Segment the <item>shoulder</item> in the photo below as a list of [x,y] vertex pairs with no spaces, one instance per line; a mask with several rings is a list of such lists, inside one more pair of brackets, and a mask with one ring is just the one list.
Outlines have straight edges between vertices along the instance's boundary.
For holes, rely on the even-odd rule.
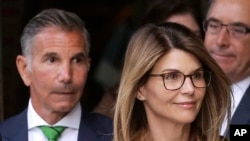
[[10,127],[14,126],[15,127],[17,126],[26,124],[27,127],[27,110],[24,110],[23,112],[19,114],[9,118],[5,120],[0,124],[0,128],[2,129],[4,127]]
[[12,137],[19,133],[21,130],[22,132],[25,131],[29,130],[26,128],[28,128],[27,121],[27,110],[24,110],[23,112],[15,116],[9,118],[0,123],[0,133],[2,137]]

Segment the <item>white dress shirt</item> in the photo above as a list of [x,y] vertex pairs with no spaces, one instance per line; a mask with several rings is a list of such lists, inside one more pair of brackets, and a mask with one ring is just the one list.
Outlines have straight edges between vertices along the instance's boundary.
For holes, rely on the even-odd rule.
[[[232,85],[233,98],[232,96],[231,98],[232,102],[231,109],[231,117],[232,119],[233,115],[235,112],[243,96],[250,84],[250,76],[247,77],[247,78],[243,80]],[[221,128],[220,135],[224,135],[227,127],[227,120],[225,119],[223,123]]]
[[29,100],[28,110],[27,114],[28,124],[28,140],[31,141],[48,141],[48,140],[44,135],[40,128],[38,126],[44,125],[55,126],[63,126],[67,127],[63,132],[58,140],[59,141],[77,141],[78,133],[80,124],[81,116],[81,106],[79,102],[70,113],[69,113],[62,119],[55,124],[54,125],[50,125],[40,117],[34,109],[32,105],[31,100]]

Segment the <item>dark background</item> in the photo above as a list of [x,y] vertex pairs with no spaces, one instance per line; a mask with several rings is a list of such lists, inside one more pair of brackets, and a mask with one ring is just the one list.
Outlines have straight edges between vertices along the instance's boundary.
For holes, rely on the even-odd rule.
[[[105,89],[93,78],[98,64],[102,58],[108,43],[116,28],[125,23],[130,33],[136,29],[146,10],[152,3],[158,0],[3,0],[0,2],[1,12],[1,16],[0,20],[1,28],[1,46],[2,46],[0,55],[2,63],[2,74],[3,110],[0,119],[5,119],[22,111],[27,105],[29,97],[29,91],[27,87],[25,87],[17,71],[15,63],[16,56],[21,53],[20,44],[19,39],[23,28],[30,19],[42,10],[46,8],[58,8],[74,12],[80,16],[86,22],[86,27],[90,33],[91,39],[91,50],[90,55],[92,59],[91,67],[83,99],[86,108],[90,110],[97,104]],[[203,15],[205,0],[189,0],[191,4],[195,7],[197,11]],[[126,40],[122,45],[126,46]],[[119,63],[122,63],[122,60],[118,60]]]

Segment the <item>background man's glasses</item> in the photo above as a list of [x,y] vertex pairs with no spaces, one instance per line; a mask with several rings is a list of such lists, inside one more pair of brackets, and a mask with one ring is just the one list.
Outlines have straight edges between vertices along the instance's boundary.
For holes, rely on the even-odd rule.
[[231,37],[238,39],[245,37],[246,34],[250,33],[250,28],[245,25],[240,23],[228,24],[224,24],[216,20],[210,19],[208,20],[203,23],[203,27],[205,31],[212,34],[216,34],[220,32],[223,26],[224,27],[228,30],[227,31]]
[[188,75],[184,75],[183,73],[179,72],[172,72],[160,74],[151,74],[148,76],[155,77],[162,77],[163,82],[164,86],[167,90],[175,90],[180,89],[183,85],[187,77],[189,77],[190,78],[192,83],[194,87],[199,88],[204,88],[209,86],[211,81],[211,72],[204,70],[200,70]]

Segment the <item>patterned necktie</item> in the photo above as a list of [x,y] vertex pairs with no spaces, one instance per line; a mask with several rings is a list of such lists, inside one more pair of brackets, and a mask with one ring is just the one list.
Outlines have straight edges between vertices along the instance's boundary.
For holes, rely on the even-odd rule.
[[59,126],[54,127],[48,126],[39,126],[39,127],[47,138],[48,138],[48,141],[58,141],[58,139],[63,131],[64,131],[65,127]]

